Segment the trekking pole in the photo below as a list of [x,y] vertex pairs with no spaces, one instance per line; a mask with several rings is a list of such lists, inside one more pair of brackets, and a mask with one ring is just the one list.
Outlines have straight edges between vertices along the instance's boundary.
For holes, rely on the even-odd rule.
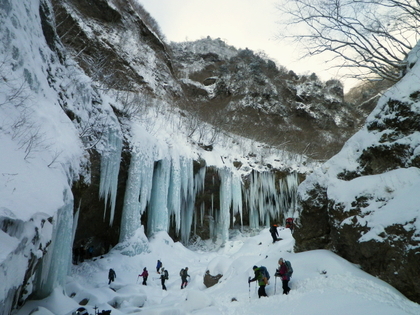
[[275,276],[275,282],[274,295],[276,294],[276,284],[277,276]]
[[250,287],[250,281],[251,277],[248,278],[249,290],[249,302],[251,298],[250,295],[250,290],[251,292]]
[[140,275],[139,275],[136,281],[136,284],[138,284],[138,282]]

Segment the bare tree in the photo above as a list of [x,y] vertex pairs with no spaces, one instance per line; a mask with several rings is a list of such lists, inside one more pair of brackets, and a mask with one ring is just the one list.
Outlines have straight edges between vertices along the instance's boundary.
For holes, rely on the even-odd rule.
[[332,56],[330,61],[333,67],[349,68],[355,71],[349,76],[354,78],[373,79],[380,78],[398,82],[406,68],[406,56],[417,42],[420,30],[419,26],[420,16],[420,0],[289,0],[277,8],[287,17],[282,23],[286,32],[278,36],[282,38],[291,38],[301,46],[305,47],[304,57],[328,53]]

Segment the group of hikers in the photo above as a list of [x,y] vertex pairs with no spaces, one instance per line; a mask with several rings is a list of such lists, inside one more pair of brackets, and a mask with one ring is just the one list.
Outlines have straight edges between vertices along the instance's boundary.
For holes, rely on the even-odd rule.
[[[156,272],[160,275],[159,279],[161,280],[162,289],[167,290],[165,283],[169,278],[169,274],[167,270],[163,267],[162,263],[159,259],[157,262],[156,268]],[[190,275],[188,273],[188,267],[184,267],[186,268],[181,269],[180,273],[181,281],[181,289],[183,289],[187,287],[188,282],[188,278],[190,278]],[[143,285],[147,286],[147,282],[149,274],[149,273],[146,267],[144,267],[142,273],[138,275],[137,279],[142,276],[143,280],[142,285]],[[111,268],[109,271],[108,276],[109,284],[115,280],[116,276],[116,275],[115,271]]]
[[[161,275],[160,276],[161,283],[162,287],[163,290],[167,290],[165,283],[165,281],[169,279],[169,275],[167,270],[162,266],[162,262],[158,259],[156,267],[156,272]],[[188,282],[188,278],[190,278],[190,276],[188,273],[188,267],[186,267],[181,269],[179,274],[181,278],[181,289],[183,289],[187,286]],[[143,285],[147,285],[145,281],[144,275],[143,277]],[[144,270],[146,269],[145,267]],[[141,276],[143,275],[138,275]]]
[[[290,262],[281,258],[278,260],[278,267],[275,272],[275,277],[281,277],[283,293],[287,295],[290,291],[289,282],[293,272],[293,269]],[[249,277],[248,280],[249,285],[251,282],[258,281],[259,288],[258,293],[259,298],[263,296],[267,297],[268,296],[265,290],[266,285],[268,285],[270,276],[265,266],[253,266],[254,276],[253,278]],[[167,290],[165,283],[169,278],[168,271],[164,268],[160,259],[156,263],[156,272],[160,275],[159,279],[161,280],[162,289]],[[188,273],[188,267],[182,268],[179,274],[181,278],[181,289],[186,288],[190,277]],[[273,224],[270,228],[270,233],[273,239],[273,243],[280,240],[276,224]],[[144,267],[142,273],[138,275],[138,278],[142,276],[143,280],[142,285],[147,286],[147,281],[149,273],[146,267]],[[114,270],[110,269],[108,274],[109,284],[115,280],[116,274]],[[288,217],[286,227],[293,231],[293,219],[289,218]]]
[[[278,262],[278,267],[275,272],[275,277],[281,278],[282,284],[283,294],[287,295],[290,291],[289,282],[293,273],[293,269],[290,262],[280,258]],[[270,276],[268,272],[266,267],[262,266],[258,267],[254,265],[253,267],[254,275],[253,279],[250,276],[248,280],[249,286],[251,282],[258,281],[259,288],[258,293],[259,298],[263,296],[266,297],[268,296],[265,290],[266,285],[268,285]]]

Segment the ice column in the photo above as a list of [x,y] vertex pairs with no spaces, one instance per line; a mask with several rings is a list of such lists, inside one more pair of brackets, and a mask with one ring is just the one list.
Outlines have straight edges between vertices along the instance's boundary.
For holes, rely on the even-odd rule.
[[53,220],[53,231],[51,244],[49,245],[47,254],[43,258],[38,270],[37,269],[34,292],[37,298],[45,298],[58,286],[65,286],[66,277],[70,269],[71,260],[73,213],[73,198],[70,191],[66,190],[64,193],[64,197],[65,205],[58,210]]
[[117,129],[115,125],[110,125],[115,128],[108,128],[107,146],[102,153],[101,162],[101,174],[99,192],[100,198],[105,199],[104,220],[105,220],[108,202],[110,200],[110,226],[112,226],[114,218],[116,196],[117,194],[118,176],[119,172],[122,146],[121,130]]
[[180,157],[173,157],[171,163],[170,180],[168,190],[169,188],[168,195],[168,204],[169,214],[173,219],[175,226],[176,231],[180,231],[181,221],[180,215],[181,209],[181,187],[182,183],[181,178],[181,174]]
[[127,240],[133,236],[135,232],[141,225],[141,216],[150,200],[152,188],[153,179],[154,161],[152,152],[137,151],[133,150],[129,169],[124,201],[121,223],[120,242]]
[[232,202],[232,177],[231,172],[228,168],[224,168],[219,171],[219,175],[221,179],[220,192],[220,209],[216,219],[216,231],[218,238],[223,242],[227,241],[229,236],[230,216],[230,210]]
[[204,167],[199,170],[197,174],[193,175],[193,162],[191,159],[189,162],[189,170],[190,178],[188,181],[189,185],[188,192],[182,202],[184,210],[182,214],[181,227],[181,239],[185,244],[188,242],[192,227],[193,224],[196,195],[203,190],[204,186],[205,176],[206,172],[206,168]]
[[194,187],[194,182],[193,161],[190,159],[182,158],[180,159],[181,179],[181,191],[180,198],[181,196],[180,226],[180,231],[181,239],[185,244],[188,243],[192,225],[192,221],[194,213],[195,196]]
[[160,231],[168,231],[169,223],[169,213],[167,205],[170,178],[171,162],[166,157],[161,160],[156,162],[153,175],[153,180],[151,196],[150,201],[150,206],[148,210],[148,235],[151,236]]

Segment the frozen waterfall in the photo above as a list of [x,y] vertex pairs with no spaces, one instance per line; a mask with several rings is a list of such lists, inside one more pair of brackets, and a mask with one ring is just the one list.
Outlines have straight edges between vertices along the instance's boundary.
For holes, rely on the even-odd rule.
[[[220,178],[219,197],[219,203],[215,205],[213,191],[210,197],[207,193],[205,202],[196,203],[196,196],[205,189],[206,166],[194,170],[194,160],[181,156],[168,154],[163,157],[145,150],[136,150],[131,159],[125,195],[121,227],[120,242],[124,242],[133,236],[141,226],[142,215],[147,211],[147,221],[146,232],[149,237],[160,231],[174,231],[186,245],[189,241],[192,231],[197,232],[196,227],[208,224],[209,235],[211,239],[223,242],[229,239],[229,229],[235,226],[243,227],[244,212],[248,214],[250,227],[254,229],[269,225],[274,221],[280,223],[285,217],[293,214],[296,200],[297,180],[297,174],[293,173],[279,179],[275,172],[251,172],[245,180],[233,168],[225,167],[217,170],[216,178]],[[208,220],[203,220],[207,216]]]

